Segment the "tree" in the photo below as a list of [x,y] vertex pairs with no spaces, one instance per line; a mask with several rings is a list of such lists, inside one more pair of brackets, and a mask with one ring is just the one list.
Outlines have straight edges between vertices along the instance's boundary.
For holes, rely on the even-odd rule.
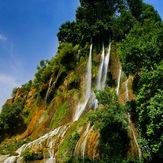
[[162,100],[163,96],[163,83],[162,85],[163,76],[162,71],[163,73],[163,61],[162,61],[157,65],[156,63],[155,65],[151,71],[148,70],[144,68],[142,70],[139,81],[139,87],[137,96],[136,105],[137,105],[136,110],[139,116],[138,121],[139,124],[142,137],[143,138],[148,142],[148,145],[150,153],[154,159],[162,158],[163,147],[162,144],[163,137],[161,132],[163,128],[163,119],[162,114],[163,116],[163,110],[162,106],[163,106]]
[[125,35],[129,33],[129,32],[133,27],[136,23],[137,22],[133,15],[132,15],[130,11],[126,10],[126,8],[124,7],[120,10],[120,14],[116,17],[113,20],[111,29],[112,31],[113,39],[117,41],[120,41],[125,38]]
[[163,90],[158,90],[158,93],[152,98],[149,106],[147,106],[147,112],[149,119],[147,126],[147,131],[146,129],[147,136],[152,154],[153,155],[159,157],[163,159],[162,152],[163,154],[163,135],[161,131],[163,131]]
[[140,20],[142,12],[142,7],[143,3],[142,0],[127,0],[128,5],[131,12],[134,17],[138,20]]
[[120,105],[114,92],[113,92],[108,88],[104,91],[98,91],[97,93],[97,97],[100,106],[89,115],[89,119],[94,125],[94,127],[100,131],[100,137],[101,161],[106,162],[122,162],[123,159],[125,159],[126,151],[127,153],[128,143],[127,128],[127,124],[124,111],[126,111]]
[[147,4],[143,3],[142,6],[141,23],[142,21],[143,23],[143,21],[148,19],[149,20],[154,20],[156,22],[160,22],[161,20],[161,18],[157,11],[156,11],[152,5]]
[[0,131],[1,129],[2,133],[7,133],[5,134],[11,135],[17,132],[19,128],[19,127],[24,125],[23,120],[21,115],[23,107],[23,101],[22,99],[18,99],[13,103],[11,104],[7,104],[3,106],[2,111],[0,115]]
[[58,39],[60,43],[62,42],[66,42],[73,43],[74,45],[78,43],[79,41],[79,34],[77,30],[77,26],[75,22],[69,22],[69,21],[61,25],[61,28],[60,26],[59,31],[57,35],[58,37]]
[[163,30],[163,26],[162,22],[158,22],[152,21],[150,19],[150,25],[148,20],[144,20],[143,26],[139,23],[136,24],[130,31],[125,40],[123,40],[119,47],[119,51],[120,57],[122,63],[122,67],[126,74],[135,74],[141,71],[142,68],[145,67],[149,70],[152,70],[155,63],[159,63],[163,58],[162,52],[163,46],[162,38]]
[[108,39],[111,32],[112,18],[117,10],[118,10],[119,4],[120,1],[118,0],[99,0],[93,1],[85,0],[81,0],[80,3],[81,3],[81,7],[78,8],[76,14],[76,19],[78,26],[80,32],[81,32],[82,40],[89,41],[92,37],[94,40],[94,42],[98,41],[102,39]]

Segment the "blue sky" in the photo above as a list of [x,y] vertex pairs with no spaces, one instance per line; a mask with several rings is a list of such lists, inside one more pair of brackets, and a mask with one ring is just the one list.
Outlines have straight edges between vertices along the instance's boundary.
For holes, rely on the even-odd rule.
[[51,59],[55,54],[57,49],[58,43],[57,37],[56,35],[59,29],[60,25],[66,21],[71,21],[75,20],[75,11],[79,5],[79,0],[0,0],[0,109],[8,97],[9,99],[13,88],[25,83],[34,78],[34,73],[35,75],[37,65],[39,65],[40,60],[45,59]]
[[[51,59],[55,54],[58,46],[57,33],[61,24],[67,21],[71,21],[75,20],[75,11],[79,5],[79,0],[0,0],[0,109],[8,97],[9,99],[13,88],[25,83],[34,78],[34,73],[35,75],[37,65],[39,65],[40,60],[45,59]],[[163,18],[163,13],[161,9],[163,5],[163,0],[145,0],[143,1],[152,4]]]

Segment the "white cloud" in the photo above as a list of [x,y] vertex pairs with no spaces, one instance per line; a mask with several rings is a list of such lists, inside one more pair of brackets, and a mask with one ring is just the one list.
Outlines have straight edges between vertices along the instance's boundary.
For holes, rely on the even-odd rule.
[[0,111],[2,106],[8,98],[11,98],[11,95],[13,88],[20,86],[20,84],[16,82],[16,80],[12,77],[6,74],[0,74]]
[[1,34],[0,35],[0,41],[6,41],[8,38],[5,36]]

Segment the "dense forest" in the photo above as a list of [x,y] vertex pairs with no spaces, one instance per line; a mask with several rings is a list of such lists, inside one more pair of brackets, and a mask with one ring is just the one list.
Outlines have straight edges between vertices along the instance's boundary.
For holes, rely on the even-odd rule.
[[[12,98],[6,101],[0,114],[0,156],[9,154],[12,155],[22,145],[62,125],[71,123],[71,126],[60,146],[60,149],[56,153],[57,162],[83,162],[82,156],[75,157],[74,153],[76,144],[81,136],[78,132],[80,127],[89,122],[94,127],[93,130],[99,132],[98,145],[97,150],[98,156],[93,158],[91,154],[87,154],[84,159],[84,162],[117,163],[147,163],[160,163],[163,159],[163,72],[163,23],[157,11],[150,5],[145,3],[141,0],[80,0],[80,5],[76,11],[76,20],[73,22],[66,22],[59,27],[58,37],[59,45],[57,53],[51,60],[42,60],[37,68],[34,79],[23,85],[19,88],[14,88],[12,94]],[[123,75],[122,82],[132,77],[131,88],[134,98],[127,99],[123,104],[119,99],[122,93],[116,94],[115,92],[117,80],[112,70],[114,66],[108,68],[106,86],[105,90],[100,90],[96,89],[96,76],[100,62],[101,47],[104,43],[105,51],[111,41],[111,59],[119,58],[116,64],[122,67]],[[73,111],[82,95],[83,84],[90,44],[93,44],[92,61],[92,88],[95,93],[99,103],[97,109],[88,109],[77,122],[72,122]],[[128,121],[126,117],[127,114],[131,115],[131,119],[136,128],[138,141],[142,154],[141,158],[128,153],[131,149],[130,137],[128,133]],[[43,156],[28,149],[21,154],[26,162],[37,160],[42,160]],[[117,75],[120,68],[117,68],[116,73]]]

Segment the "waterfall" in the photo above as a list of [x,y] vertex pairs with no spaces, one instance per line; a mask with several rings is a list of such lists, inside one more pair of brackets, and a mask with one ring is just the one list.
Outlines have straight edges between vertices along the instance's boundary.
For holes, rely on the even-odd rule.
[[105,88],[107,75],[110,56],[111,46],[111,41],[110,41],[107,54],[106,55],[105,57],[104,47],[104,43],[102,43],[102,49],[101,62],[98,73],[96,86],[97,90],[104,90]]
[[83,156],[83,161],[84,163],[85,155],[86,148],[88,137],[93,128],[93,125],[91,128],[89,124],[89,128],[87,130],[86,135],[83,142],[82,146],[81,147],[83,148],[81,148]]
[[110,40],[108,51],[106,57],[105,55],[104,66],[104,73],[102,82],[101,87],[102,90],[106,89],[105,88],[107,76],[108,68],[110,56],[111,46],[111,42]]
[[119,93],[120,83],[122,70],[121,66],[120,65],[118,78],[117,85],[116,92],[117,96]]
[[129,78],[128,78],[125,83],[125,85],[126,93],[125,91],[126,97],[126,102],[129,101],[128,86],[128,84]]
[[88,62],[87,66],[86,81],[87,81],[86,84],[86,95],[85,93],[86,101],[90,100],[89,99],[91,94],[91,87],[92,75],[92,71],[91,73],[92,69],[92,45],[91,43],[90,49]]
[[92,90],[91,89],[92,74],[91,70],[92,72],[92,46],[93,46],[91,43],[90,48],[89,56],[88,60],[87,67],[86,77],[85,75],[86,85],[85,95],[84,99],[85,98],[83,103],[79,103],[77,107],[76,112],[74,118],[73,122],[74,121],[75,121],[79,119],[79,118],[82,114],[86,107],[91,95]]
[[129,123],[129,128],[132,132],[134,140],[135,143],[138,149],[139,160],[141,161],[142,155],[141,149],[138,143],[137,138],[135,134],[135,132],[132,127],[131,124],[132,123],[131,120],[131,116],[129,112],[128,111],[127,116]]
[[[142,156],[142,153],[139,145],[136,137],[135,132],[133,129],[131,123],[132,125],[131,116],[129,112],[127,112],[127,117],[129,124],[129,128],[132,132],[132,133],[134,140],[135,143],[138,149],[139,160],[141,160]],[[125,83],[125,85],[126,93],[125,91],[126,97],[126,102],[129,101],[128,86],[129,78],[128,78]]]
[[93,125],[92,128],[90,123],[88,123],[85,130],[82,134],[75,147],[74,154],[74,156],[82,155],[83,161],[83,163],[85,158],[85,154],[88,138],[89,135],[93,129]]
[[49,93],[52,81],[53,77],[54,76],[51,76],[48,86],[47,92],[46,93],[45,100],[46,102],[49,94]]
[[[98,90],[103,90],[105,89],[107,76],[109,61],[110,57],[111,45],[111,40],[108,47],[108,51],[106,57],[105,55],[104,46],[104,42],[102,42],[102,48],[101,61],[97,77],[96,88]],[[93,107],[91,108],[97,108],[98,106],[98,99],[97,101],[96,96],[94,92],[92,94]]]
[[17,158],[17,156],[12,156],[8,158],[3,162],[6,163],[15,163],[15,161]]
[[99,91],[101,88],[102,75],[103,71],[104,63],[104,43],[102,43],[102,49],[101,62],[99,69],[98,75],[97,78],[97,82],[96,86]]
[[[25,151],[25,149],[29,148],[33,149],[35,147],[41,147],[46,146],[47,149],[49,154],[49,158],[44,160],[45,162],[46,163],[55,163],[56,161],[54,154],[54,147],[56,146],[56,142],[58,142],[59,141],[60,143],[63,142],[58,140],[62,140],[67,131],[69,127],[69,125],[63,125],[65,126],[61,126],[48,133],[33,141],[23,145],[18,149],[17,149],[16,153],[18,153],[18,156],[11,156],[4,161],[4,163],[15,163],[16,161],[19,162],[21,161],[17,161],[22,159],[22,157],[21,155],[23,151]],[[58,143],[57,145],[59,145]]]

